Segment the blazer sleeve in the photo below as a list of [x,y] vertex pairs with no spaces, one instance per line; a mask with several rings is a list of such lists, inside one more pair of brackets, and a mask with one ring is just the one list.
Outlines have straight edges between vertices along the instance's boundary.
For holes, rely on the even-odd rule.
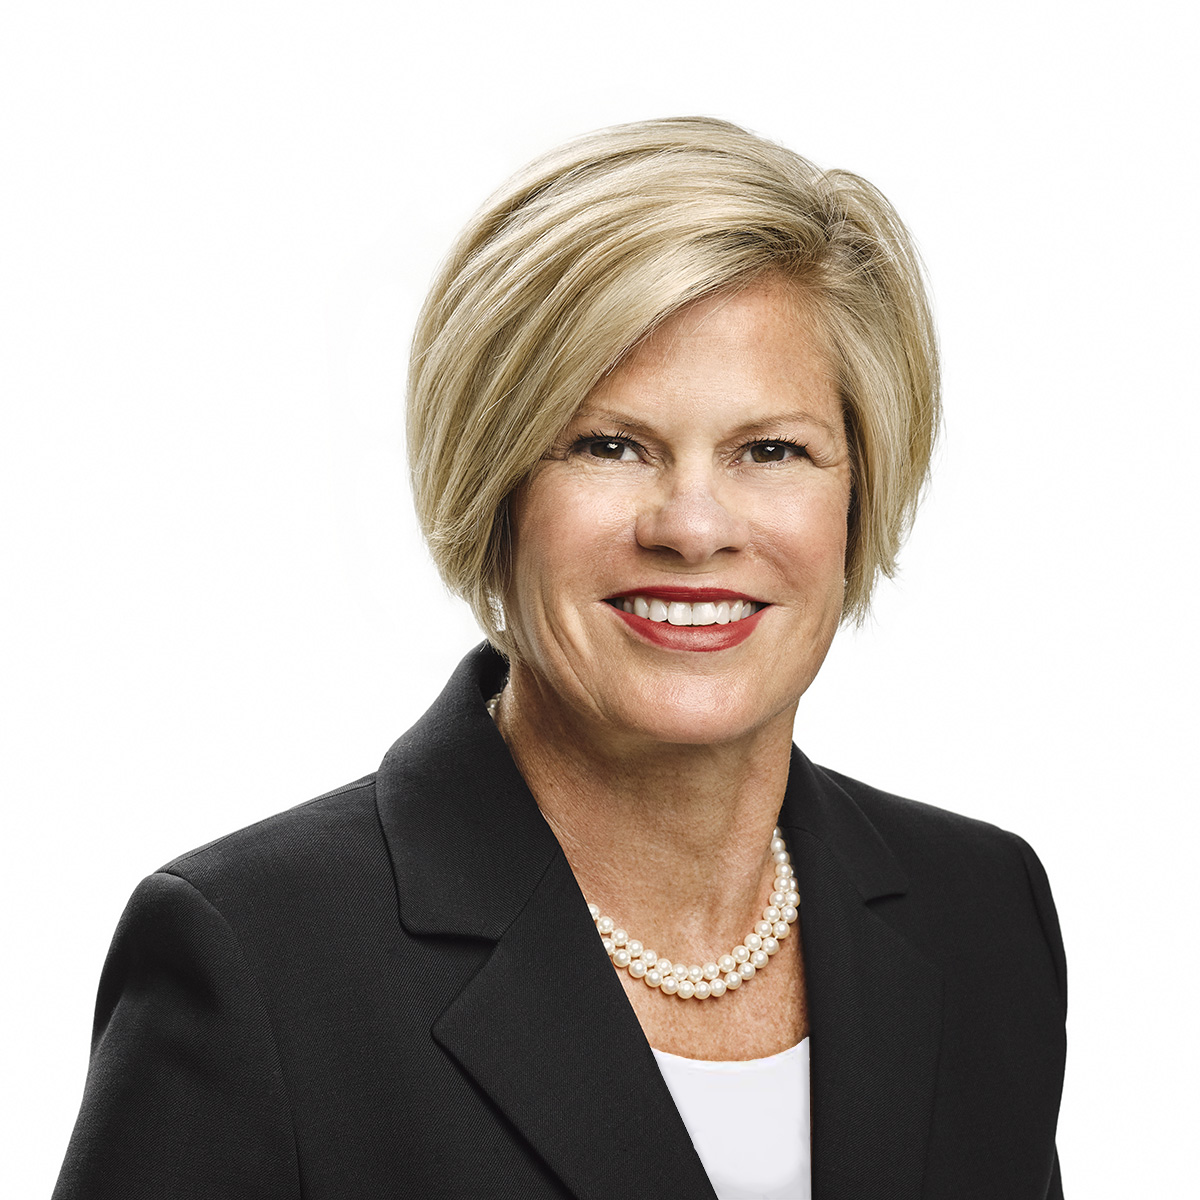
[[1019,845],[1044,936],[1048,945],[1053,961],[1064,1014],[1067,1006],[1067,978],[1065,952],[1060,926],[1047,875],[1039,859],[1031,847],[1017,835],[1013,835]]
[[85,1094],[53,1200],[162,1200],[298,1197],[300,1193],[297,1159],[286,1086],[268,1016],[255,981],[228,923],[195,887],[175,874],[157,873],[137,888],[120,922],[101,979]]
[[[1012,835],[1018,843],[1041,927],[1054,967],[1064,1021],[1067,1007],[1067,977],[1065,951],[1058,918],[1047,875],[1035,852],[1025,841],[1016,835]],[[1063,1189],[1059,1156],[1055,1151],[1051,1177],[1047,1187],[1046,1200],[1063,1200]]]

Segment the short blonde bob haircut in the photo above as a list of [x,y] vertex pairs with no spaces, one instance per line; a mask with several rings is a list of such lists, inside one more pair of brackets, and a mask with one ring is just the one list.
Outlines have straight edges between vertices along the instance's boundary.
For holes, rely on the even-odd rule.
[[722,120],[694,117],[631,123],[588,134],[534,161],[494,194],[463,231],[432,285],[415,330],[408,384],[407,442],[416,511],[435,561],[448,588],[467,599],[492,643],[511,654],[502,614],[510,566],[509,500],[600,379],[665,318],[697,299],[777,271],[794,281],[820,321],[834,356],[852,462],[844,618],[862,620],[878,575],[891,576],[925,481],[939,420],[939,373],[935,335],[916,250],[892,206],[873,185],[847,171],[821,170],[800,156]]

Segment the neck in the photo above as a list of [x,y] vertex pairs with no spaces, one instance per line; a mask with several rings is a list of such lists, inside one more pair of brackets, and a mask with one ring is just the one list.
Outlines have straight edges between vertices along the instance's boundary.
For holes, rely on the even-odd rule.
[[603,730],[559,703],[515,662],[498,714],[498,724],[517,765],[565,853],[585,896],[624,925],[632,935],[674,956],[688,955],[701,962],[719,946],[721,954],[758,920],[774,875],[769,844],[786,786],[790,756],[792,712],[746,737],[716,745],[665,744]]

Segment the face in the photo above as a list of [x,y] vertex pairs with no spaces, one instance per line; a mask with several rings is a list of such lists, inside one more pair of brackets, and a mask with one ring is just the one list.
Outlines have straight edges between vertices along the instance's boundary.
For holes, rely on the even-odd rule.
[[840,403],[820,329],[786,281],[770,277],[744,290],[699,300],[663,324],[596,387],[512,501],[513,574],[504,609],[515,642],[514,683],[590,729],[662,743],[722,743],[774,731],[790,737],[796,704],[818,671],[841,617],[851,469]]

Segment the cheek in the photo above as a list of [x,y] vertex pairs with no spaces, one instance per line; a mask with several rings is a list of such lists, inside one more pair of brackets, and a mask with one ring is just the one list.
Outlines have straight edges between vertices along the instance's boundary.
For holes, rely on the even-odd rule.
[[517,602],[553,602],[553,598],[590,594],[607,575],[606,566],[613,561],[631,535],[633,524],[629,505],[619,497],[548,476],[531,484],[513,503],[513,599]]
[[844,578],[847,541],[846,509],[839,489],[830,489],[826,494],[802,497],[790,503],[776,505],[765,515],[760,527],[762,545],[766,554],[775,562],[777,570],[788,583],[805,591],[835,589],[840,594]]

